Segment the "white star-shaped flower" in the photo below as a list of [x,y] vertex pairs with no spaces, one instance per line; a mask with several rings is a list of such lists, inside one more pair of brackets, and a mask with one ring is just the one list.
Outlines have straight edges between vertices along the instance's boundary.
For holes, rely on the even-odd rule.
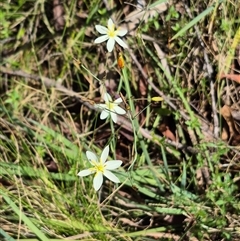
[[120,183],[119,179],[109,170],[113,170],[121,166],[122,162],[123,161],[118,160],[106,161],[109,153],[109,146],[106,146],[103,151],[99,161],[97,157],[93,152],[89,151],[86,152],[86,155],[90,163],[93,167],[90,168],[85,170],[80,171],[77,175],[82,177],[87,176],[91,174],[95,174],[93,181],[93,186],[96,191],[98,191],[102,185],[103,181],[103,175],[113,182],[116,183]]
[[108,26],[107,28],[101,25],[96,25],[95,27],[97,31],[101,34],[103,34],[103,36],[99,37],[96,39],[95,39],[94,43],[101,43],[105,41],[107,41],[107,48],[108,52],[112,52],[113,49],[115,44],[115,41],[121,46],[124,48],[128,48],[127,44],[118,36],[122,37],[127,34],[127,30],[125,29],[117,28],[115,31],[115,26],[111,18],[108,21]]
[[118,106],[121,102],[122,104],[122,100],[123,99],[119,98],[114,101],[113,101],[111,97],[107,92],[106,94],[105,92],[104,97],[105,104],[95,104],[95,107],[102,109],[101,116],[100,114],[100,119],[105,119],[110,115],[114,123],[117,123],[117,114],[122,115],[126,114],[126,111],[122,108]]

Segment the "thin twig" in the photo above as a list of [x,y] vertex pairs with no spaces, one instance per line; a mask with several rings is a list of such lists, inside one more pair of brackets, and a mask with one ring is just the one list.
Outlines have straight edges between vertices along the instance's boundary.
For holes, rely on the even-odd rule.
[[157,53],[158,57],[161,62],[162,66],[164,70],[165,75],[168,81],[168,84],[171,85],[171,77],[170,79],[171,74],[170,70],[166,57],[165,53],[163,51],[156,42],[153,42],[154,47]]
[[[42,81],[43,85],[47,87],[48,88],[56,88],[56,90],[60,91],[69,96],[72,96],[77,98],[80,103],[81,103],[90,109],[95,111],[99,111],[94,105],[89,103],[89,101],[86,101],[81,98],[84,98],[77,93],[73,91],[68,89],[57,82],[56,80],[45,77],[32,74],[29,74],[21,70],[13,70],[0,66],[0,72],[7,74],[26,78],[27,79],[33,79],[38,81]],[[140,127],[139,130],[140,132],[145,138],[150,140],[157,144],[159,144],[159,140],[163,140],[164,139],[160,136],[156,134],[152,135],[149,131],[145,129]],[[197,150],[189,146],[186,146],[178,142],[179,143],[165,139],[164,141],[170,145],[175,147],[177,149],[183,149],[191,153],[197,153]],[[121,127],[129,131],[132,131],[132,124],[126,117],[118,115],[117,124],[121,125]],[[177,108],[177,107],[172,104],[168,99],[163,93],[161,93],[163,98],[164,97],[166,101],[167,99],[169,106],[173,105],[172,107],[173,108]],[[159,91],[156,87],[152,84],[156,90],[156,92]],[[185,115],[184,113],[181,114]],[[187,118],[187,116],[184,117]]]

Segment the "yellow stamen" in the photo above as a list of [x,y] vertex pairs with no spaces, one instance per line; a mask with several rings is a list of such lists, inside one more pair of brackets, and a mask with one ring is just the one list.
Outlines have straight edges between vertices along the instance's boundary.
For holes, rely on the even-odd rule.
[[110,110],[114,109],[114,103],[110,102],[107,103],[107,108]]

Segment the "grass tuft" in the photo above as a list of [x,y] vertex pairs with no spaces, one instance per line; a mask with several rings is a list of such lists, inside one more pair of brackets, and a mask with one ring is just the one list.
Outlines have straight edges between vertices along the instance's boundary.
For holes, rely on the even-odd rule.
[[[155,240],[213,240],[239,240],[239,135],[239,82],[240,64],[239,60],[240,38],[239,1],[169,1],[165,0],[133,2],[88,0],[76,1],[23,1],[1,2],[0,19],[0,92],[1,96],[0,115],[0,240],[8,241],[19,240],[23,241],[94,240],[112,241]],[[93,187],[94,176],[80,177],[76,173],[90,167],[85,151],[92,151],[99,157],[107,144],[110,148],[109,160],[121,160],[124,164],[113,172],[121,181],[117,185],[105,178],[101,189],[97,193]],[[130,48],[124,49],[116,43],[112,52],[107,53],[106,42],[95,44],[94,40],[101,35],[96,30],[95,25],[106,25],[110,17],[118,27],[126,28],[129,32],[122,39]],[[95,105],[103,102],[102,97],[106,90],[114,100],[121,97],[123,101],[120,106],[126,110],[126,115],[118,115],[117,123],[112,122],[110,118],[101,120],[101,111]]]

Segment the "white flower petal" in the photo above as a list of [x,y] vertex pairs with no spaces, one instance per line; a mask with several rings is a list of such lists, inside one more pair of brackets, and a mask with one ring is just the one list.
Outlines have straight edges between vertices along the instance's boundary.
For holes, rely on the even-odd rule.
[[120,180],[111,172],[107,170],[104,171],[104,176],[105,176],[110,180],[115,183],[120,183]]
[[105,27],[101,25],[96,25],[95,27],[97,31],[101,34],[107,34],[108,33],[108,29]]
[[109,38],[107,44],[107,48],[108,52],[112,52],[113,49],[115,44],[115,39],[119,37],[114,37],[116,38]]
[[95,104],[94,107],[97,108],[102,109],[106,109],[107,107],[107,105],[105,104]]
[[114,30],[115,25],[114,24],[111,18],[108,20],[108,30]]
[[[124,48],[128,48],[127,44],[124,42],[123,41],[123,40],[118,37],[115,37],[116,42],[121,46]],[[107,43],[108,45],[108,42],[112,39],[109,39]]]
[[101,162],[103,165],[106,161],[109,153],[109,145],[107,145],[104,149],[101,155]]
[[123,161],[117,160],[113,160],[111,161],[107,161],[105,164],[105,169],[108,170],[113,170],[121,166],[122,162]]
[[110,112],[111,118],[115,124],[116,122],[117,124],[117,114],[113,112]]
[[88,160],[92,163],[92,161],[97,161],[98,159],[96,155],[92,152],[91,151],[87,151],[86,154]]
[[113,102],[117,104],[122,103],[122,98],[120,97]]
[[118,106],[116,106],[115,105],[114,110],[117,114],[123,115],[126,114],[126,111],[122,108]]
[[105,103],[107,103],[112,102],[112,98],[111,97],[108,93],[104,93],[104,99]]
[[93,173],[93,171],[89,169],[84,170],[80,171],[77,175],[82,177],[87,176]]
[[105,110],[101,112],[100,119],[102,120],[106,119],[109,115],[109,111]]
[[94,40],[94,43],[101,43],[109,39],[108,35],[104,35],[102,36],[101,36]]
[[127,29],[119,28],[116,30],[116,34],[117,36],[121,36],[121,37],[127,34],[128,30],[127,32]]
[[98,191],[102,185],[103,181],[103,176],[101,172],[98,172],[95,176],[93,180],[93,186],[96,191]]

